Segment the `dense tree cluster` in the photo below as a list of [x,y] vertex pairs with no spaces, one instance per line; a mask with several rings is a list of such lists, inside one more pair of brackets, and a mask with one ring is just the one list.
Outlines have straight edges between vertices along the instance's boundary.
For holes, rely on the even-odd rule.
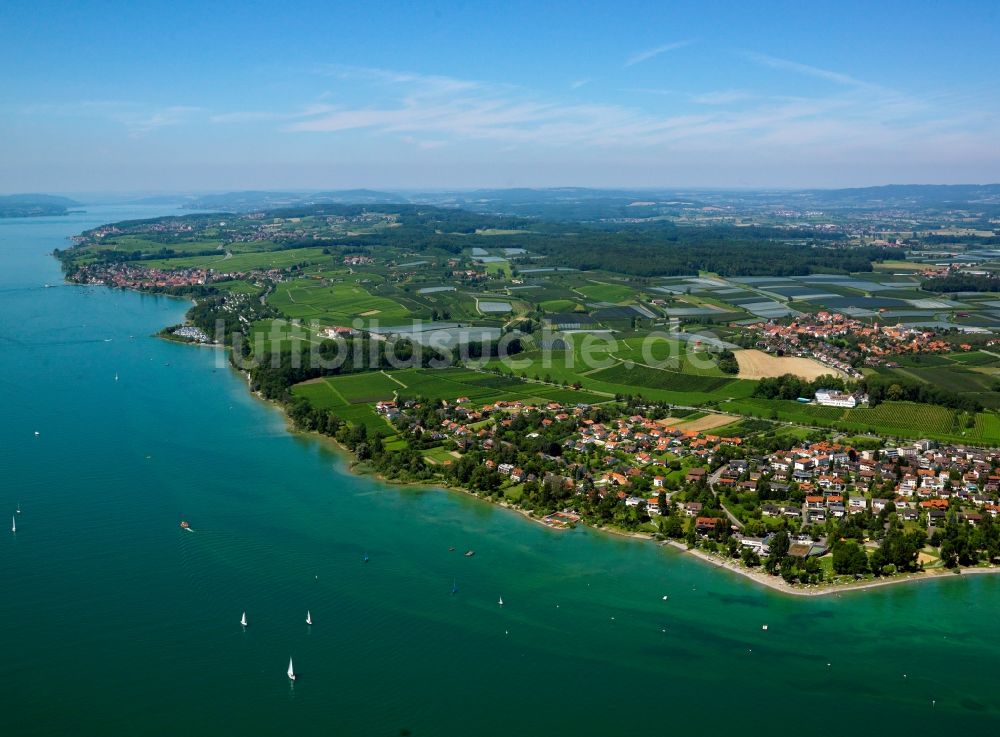
[[730,349],[725,349],[718,355],[717,364],[720,370],[724,373],[734,375],[739,373],[739,365],[734,353]]
[[958,272],[944,277],[924,280],[921,284],[921,288],[927,291],[943,293],[960,292],[995,292],[1000,291],[1000,277],[993,273],[985,274],[973,274]]
[[824,389],[831,389],[842,390],[846,387],[843,379],[832,375],[819,377],[811,381],[799,378],[791,374],[786,374],[779,377],[761,379],[754,388],[753,396],[770,399],[794,400],[800,398],[812,398],[817,390]]
[[859,382],[859,388],[868,395],[870,406],[874,407],[885,401],[906,401],[937,405],[968,412],[977,412],[982,410],[982,403],[973,396],[960,394],[928,383],[907,381],[897,376],[876,376],[867,376]]

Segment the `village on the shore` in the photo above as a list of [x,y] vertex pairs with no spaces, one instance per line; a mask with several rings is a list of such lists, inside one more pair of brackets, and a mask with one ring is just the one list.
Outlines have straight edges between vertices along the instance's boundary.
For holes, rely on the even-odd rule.
[[430,405],[417,399],[379,402],[377,410],[416,441],[431,439],[453,449],[454,459],[440,460],[441,477],[479,494],[525,508],[551,527],[564,528],[580,522],[686,542],[688,546],[735,561],[748,570],[760,566],[792,583],[839,583],[932,569],[991,564],[1000,556],[1000,524],[994,521],[1000,511],[1000,450],[940,444],[927,439],[861,450],[825,439],[769,451],[767,434],[732,437],[696,429],[702,418],[666,407],[635,404],[619,410],[604,406],[496,402],[477,407],[464,396]]

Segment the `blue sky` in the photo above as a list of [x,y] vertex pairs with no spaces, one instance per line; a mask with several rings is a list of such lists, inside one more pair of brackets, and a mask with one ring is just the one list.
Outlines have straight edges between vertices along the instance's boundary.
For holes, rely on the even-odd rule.
[[1000,180],[1000,2],[593,3],[372,2],[62,2],[6,0],[0,8],[0,191],[148,191],[280,188],[547,186],[847,186],[902,182],[983,182]]

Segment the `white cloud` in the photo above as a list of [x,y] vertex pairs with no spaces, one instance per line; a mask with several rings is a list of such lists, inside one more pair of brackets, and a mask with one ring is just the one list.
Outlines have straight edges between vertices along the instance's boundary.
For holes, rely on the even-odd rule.
[[[406,142],[421,150],[487,144],[493,152],[515,147],[533,153],[571,151],[574,157],[609,157],[618,160],[648,156],[688,158],[699,154],[717,160],[758,158],[764,166],[773,159],[806,161],[864,151],[923,152],[934,148],[944,151],[970,127],[947,106],[908,98],[827,70],[805,73],[835,75],[843,87],[823,96],[760,97],[742,90],[720,90],[692,93],[650,88],[625,90],[641,94],[632,104],[582,103],[512,85],[416,73],[354,67],[324,68],[323,73],[339,79],[336,91],[320,103],[276,113],[225,113],[212,118],[218,122],[234,124],[240,121],[271,120],[288,135],[341,136],[362,133],[367,141],[384,137]],[[982,140],[994,121],[984,121],[970,138]]]
[[876,89],[877,87],[846,74],[817,67],[756,52],[747,52],[745,56],[759,65],[775,69],[790,71],[800,74],[822,79],[841,85],[862,88]]
[[634,53],[627,58],[624,64],[625,68],[632,66],[656,57],[664,53],[686,47],[694,43],[694,39],[688,39],[669,43],[650,49],[645,50]]

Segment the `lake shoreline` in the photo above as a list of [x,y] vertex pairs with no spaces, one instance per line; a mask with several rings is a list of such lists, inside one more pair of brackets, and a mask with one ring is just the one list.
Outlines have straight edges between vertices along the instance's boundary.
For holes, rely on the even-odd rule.
[[[1000,567],[978,568],[941,569],[896,575],[883,579],[842,583],[804,584],[789,584],[779,575],[768,574],[762,569],[749,569],[734,560],[726,559],[686,545],[678,540],[664,540],[657,543],[689,554],[703,562],[738,575],[778,593],[799,597],[821,597],[853,591],[862,591],[893,585],[939,579],[948,574],[955,575],[1000,573]],[[280,412],[284,420],[286,431],[291,434],[318,440],[345,460],[344,469],[356,476],[367,476],[387,485],[450,492],[459,492],[488,504],[514,512],[526,519],[555,532],[572,529],[550,525],[530,511],[506,502],[493,501],[463,487],[443,485],[439,483],[406,481],[390,478],[375,470],[360,468],[357,456],[334,437],[296,427],[280,402],[268,399],[249,387],[249,374],[230,363],[230,367],[245,378],[251,395]],[[656,535],[646,532],[631,532],[610,527],[593,525],[581,520],[581,524],[596,532],[645,541],[656,541]],[[230,347],[217,343],[201,344],[191,341],[172,340],[158,333],[156,337],[178,344],[229,350]]]
[[817,597],[828,596],[845,592],[868,590],[893,585],[943,579],[952,576],[991,574],[1000,573],[1000,566],[984,568],[974,567],[962,567],[955,569],[940,568],[905,574],[897,574],[890,577],[874,580],[866,580],[842,583],[806,584],[789,584],[779,575],[768,574],[762,568],[748,569],[734,560],[726,559],[695,548],[688,548],[685,543],[671,539],[665,543],[681,552],[690,554],[694,557],[717,568],[729,571],[782,594],[803,597]]

